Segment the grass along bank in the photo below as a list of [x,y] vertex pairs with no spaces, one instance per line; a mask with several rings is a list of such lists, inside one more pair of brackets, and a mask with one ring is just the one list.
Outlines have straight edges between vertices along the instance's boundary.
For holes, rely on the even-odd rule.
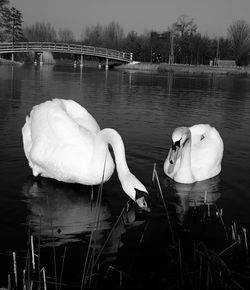
[[10,60],[6,59],[0,57],[0,66],[1,64],[4,65],[23,65],[23,62],[15,61]]
[[234,75],[234,74],[238,75],[242,75],[249,76],[250,74],[250,67],[221,67],[217,66],[199,65],[195,65],[175,64],[171,65],[167,63],[159,63],[139,62],[133,62],[128,64],[124,64],[116,68],[121,69],[131,70],[146,71],[171,72],[178,73],[203,74],[219,74]]

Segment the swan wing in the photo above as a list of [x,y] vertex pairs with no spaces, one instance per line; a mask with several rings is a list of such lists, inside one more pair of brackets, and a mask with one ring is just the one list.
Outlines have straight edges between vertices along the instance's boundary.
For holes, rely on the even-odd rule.
[[55,99],[52,101],[61,101],[65,107],[65,110],[69,116],[71,118],[80,126],[85,128],[89,131],[93,133],[97,133],[101,130],[98,124],[91,114],[84,108],[73,100],[66,100],[62,99],[62,100]]
[[42,176],[54,178],[58,180],[69,182],[78,182],[79,177],[84,175],[84,171],[89,163],[93,154],[93,142],[95,135],[84,127],[80,126],[74,119],[69,116],[59,102],[49,102],[49,101],[34,107],[30,115],[30,126],[32,145],[29,154],[29,160],[31,161],[34,175],[41,174]]
[[192,171],[197,180],[201,180],[209,178],[214,176],[218,174],[221,170],[221,162],[223,154],[224,147],[223,142],[217,130],[209,125],[196,125],[190,128],[192,136],[191,149],[191,165]]

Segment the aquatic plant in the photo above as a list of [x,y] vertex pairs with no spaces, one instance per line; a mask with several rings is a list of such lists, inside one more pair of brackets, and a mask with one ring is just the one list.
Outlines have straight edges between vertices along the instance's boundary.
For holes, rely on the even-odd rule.
[[[97,196],[91,188],[91,198],[95,215],[94,225],[91,227],[87,244],[83,240],[82,247],[82,253],[78,258],[83,261],[80,281],[66,282],[64,270],[70,255],[70,246],[64,245],[62,257],[52,243],[51,254],[53,259],[52,266],[48,267],[49,260],[41,261],[45,249],[41,247],[42,235],[35,237],[32,233],[28,233],[26,256],[24,270],[20,270],[20,258],[23,253],[11,252],[13,271],[7,277],[8,284],[6,289],[21,289],[26,290],[35,289],[107,289],[111,290],[116,289],[188,289],[197,290],[204,289],[208,290],[217,289],[246,289],[250,282],[249,251],[248,247],[247,230],[236,222],[232,221],[228,224],[224,219],[225,212],[214,203],[210,202],[208,191],[201,193],[202,200],[196,203],[192,199],[192,204],[186,217],[187,223],[180,224],[173,211],[173,202],[169,195],[172,188],[171,182],[166,188],[166,184],[162,183],[154,163],[152,178],[151,199],[160,201],[152,205],[152,211],[144,216],[131,200],[126,201],[102,245],[98,246],[96,233],[100,228],[100,215],[103,192],[103,182],[98,188]],[[131,252],[125,251],[126,260],[122,254],[123,247],[118,248],[118,253],[115,260],[105,260],[105,249],[120,223],[125,227],[130,227],[130,221],[134,223],[138,222],[140,226],[134,229],[131,241]],[[156,244],[159,248],[152,248],[152,240],[157,232],[158,226],[162,221],[164,242],[156,239]],[[136,214],[131,221],[126,220],[126,214],[132,207]],[[54,231],[53,220],[51,219],[52,241]],[[124,240],[129,233],[124,230],[124,234],[120,239]],[[60,257],[60,266],[57,266]],[[164,246],[158,245],[160,241]],[[42,218],[40,222],[42,228]],[[21,273],[22,277],[17,276]]]

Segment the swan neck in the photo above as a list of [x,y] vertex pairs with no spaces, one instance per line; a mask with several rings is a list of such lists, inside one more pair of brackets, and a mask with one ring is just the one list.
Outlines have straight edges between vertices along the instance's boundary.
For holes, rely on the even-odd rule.
[[191,139],[188,139],[185,143],[185,144],[182,149],[181,160],[182,164],[184,164],[190,167],[191,169],[191,143]]
[[118,132],[116,130],[109,128],[105,128],[98,133],[98,137],[108,144],[112,147],[114,153],[117,171],[118,175],[120,179],[126,174],[129,172],[129,169],[126,161],[125,150],[124,144],[122,139]]
[[179,172],[178,170],[178,175],[183,176],[185,176],[185,180],[183,180],[183,183],[188,183],[193,180],[192,170],[191,163],[191,138],[188,138],[185,142],[184,146],[183,146],[180,158],[181,158],[181,162]]

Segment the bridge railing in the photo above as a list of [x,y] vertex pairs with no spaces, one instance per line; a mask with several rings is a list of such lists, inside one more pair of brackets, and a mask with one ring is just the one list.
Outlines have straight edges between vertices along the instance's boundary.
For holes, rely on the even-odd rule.
[[5,43],[0,43],[0,53],[15,52],[35,51],[36,52],[48,51],[66,53],[70,53],[90,55],[109,58],[128,62],[132,61],[132,54],[130,53],[116,50],[99,47],[89,46],[77,44],[60,43],[44,42],[19,42],[11,43],[13,42]]

